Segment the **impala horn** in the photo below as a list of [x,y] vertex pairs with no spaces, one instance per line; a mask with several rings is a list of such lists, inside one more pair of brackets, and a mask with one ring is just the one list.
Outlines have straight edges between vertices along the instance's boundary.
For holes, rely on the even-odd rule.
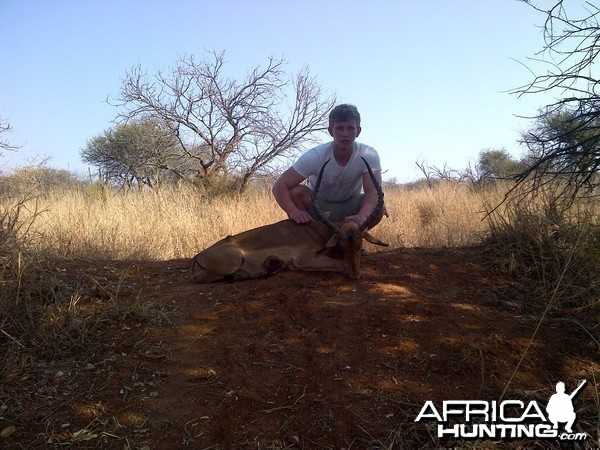
[[313,193],[313,210],[318,219],[330,228],[338,237],[342,238],[345,236],[341,229],[324,215],[320,210],[317,205],[317,199],[321,197],[319,197],[319,192],[322,179],[325,167],[330,162],[329,158],[323,165],[320,171]]
[[[366,230],[368,227],[382,211],[384,204],[384,194],[380,184],[377,180],[370,166],[364,157],[361,157],[367,168],[370,177],[376,190],[378,200],[372,212],[363,223],[359,225],[356,233],[359,234]],[[329,227],[338,237],[343,238],[345,235],[338,226],[326,217],[320,210],[317,205],[317,200],[319,197],[319,192],[323,174],[326,165],[330,162],[330,158],[323,165],[321,169],[314,189],[313,196],[314,200],[313,205],[313,210],[318,219]]]
[[361,157],[367,168],[370,177],[376,190],[377,194],[377,202],[372,212],[362,224],[358,227],[357,233],[362,233],[377,217],[381,212],[384,206],[384,194],[380,184],[377,180],[370,166],[364,157]]

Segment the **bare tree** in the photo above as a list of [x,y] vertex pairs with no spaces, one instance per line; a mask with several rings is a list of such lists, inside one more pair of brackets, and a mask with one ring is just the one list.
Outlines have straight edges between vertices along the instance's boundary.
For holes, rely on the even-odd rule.
[[[0,150],[6,150],[13,151],[18,149],[20,147],[10,144],[9,141],[3,138],[0,138]],[[0,135],[11,131],[13,129],[12,128],[9,122],[4,120],[0,117]]]
[[[531,151],[531,165],[519,175],[519,185],[534,179],[530,185],[536,187],[543,183],[559,180],[567,185],[562,194],[570,201],[581,194],[594,195],[600,185],[598,174],[600,167],[600,79],[596,76],[594,64],[600,50],[600,26],[598,21],[600,9],[590,2],[583,2],[577,18],[568,11],[563,0],[553,2],[551,8],[546,10],[536,5],[533,0],[522,0],[546,16],[543,28],[544,45],[541,50],[529,63],[544,64],[545,72],[535,75],[531,82],[514,90],[517,95],[545,93],[555,94],[556,100],[541,110],[537,118],[537,126],[523,136],[523,142]],[[557,126],[557,117],[563,125]]]
[[[180,58],[169,72],[160,71],[151,77],[138,66],[126,73],[116,104],[124,109],[119,118],[126,120],[142,117],[151,117],[163,121],[175,134],[186,158],[196,159],[199,167],[198,176],[209,179],[215,175],[225,177],[233,175],[240,178],[239,191],[243,191],[253,177],[268,169],[278,158],[293,156],[304,144],[313,141],[315,132],[326,130],[326,116],[336,100],[331,96],[325,97],[317,83],[306,68],[302,69],[293,80],[287,80],[283,73],[284,59],[269,58],[265,67],[256,67],[240,82],[224,75],[224,53],[208,52],[205,61],[197,62],[193,56]],[[288,97],[293,97],[293,104],[288,104]]]
[[450,168],[447,163],[444,163],[442,167],[429,165],[423,160],[419,160],[414,163],[424,176],[427,183],[428,187],[432,187],[441,180],[450,181],[455,181],[457,182],[462,181],[462,174],[457,170]]

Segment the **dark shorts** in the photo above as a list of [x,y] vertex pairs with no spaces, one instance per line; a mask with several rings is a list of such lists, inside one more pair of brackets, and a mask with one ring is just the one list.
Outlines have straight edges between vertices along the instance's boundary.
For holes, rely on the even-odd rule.
[[[358,213],[360,204],[363,198],[364,194],[361,194],[354,196],[343,202],[329,202],[319,199],[315,201],[319,209],[327,218],[333,222],[338,222],[343,221],[345,217]],[[314,219],[318,219],[315,214],[312,208],[309,211],[311,215]]]

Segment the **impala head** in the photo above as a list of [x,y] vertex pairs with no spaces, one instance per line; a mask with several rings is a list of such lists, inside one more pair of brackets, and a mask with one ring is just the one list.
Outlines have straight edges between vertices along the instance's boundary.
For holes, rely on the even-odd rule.
[[[365,159],[361,157],[366,165],[368,172],[377,192],[378,201],[371,213],[362,224],[358,224],[352,220],[344,220],[339,226],[328,219],[319,209],[316,200],[313,206],[316,216],[334,232],[333,236],[329,240],[321,251],[323,251],[338,246],[344,255],[344,258],[348,266],[348,272],[351,277],[357,279],[360,277],[360,250],[363,243],[363,239],[374,244],[382,246],[387,246],[389,245],[372,236],[367,230],[368,228],[382,211],[384,204],[384,193],[371,168]],[[328,159],[322,167],[313,194],[316,199],[319,193],[320,186],[324,170],[329,161]]]

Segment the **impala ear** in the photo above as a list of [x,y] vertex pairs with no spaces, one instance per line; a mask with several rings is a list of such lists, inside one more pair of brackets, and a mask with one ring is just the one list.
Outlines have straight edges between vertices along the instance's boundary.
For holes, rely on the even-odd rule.
[[362,237],[369,242],[373,244],[385,247],[389,246],[389,244],[383,242],[373,236],[369,233],[365,231],[365,232],[362,233]]
[[339,241],[339,238],[335,233],[329,240],[323,247],[323,248],[318,251],[317,254],[320,254],[332,248],[333,248],[337,245]]

